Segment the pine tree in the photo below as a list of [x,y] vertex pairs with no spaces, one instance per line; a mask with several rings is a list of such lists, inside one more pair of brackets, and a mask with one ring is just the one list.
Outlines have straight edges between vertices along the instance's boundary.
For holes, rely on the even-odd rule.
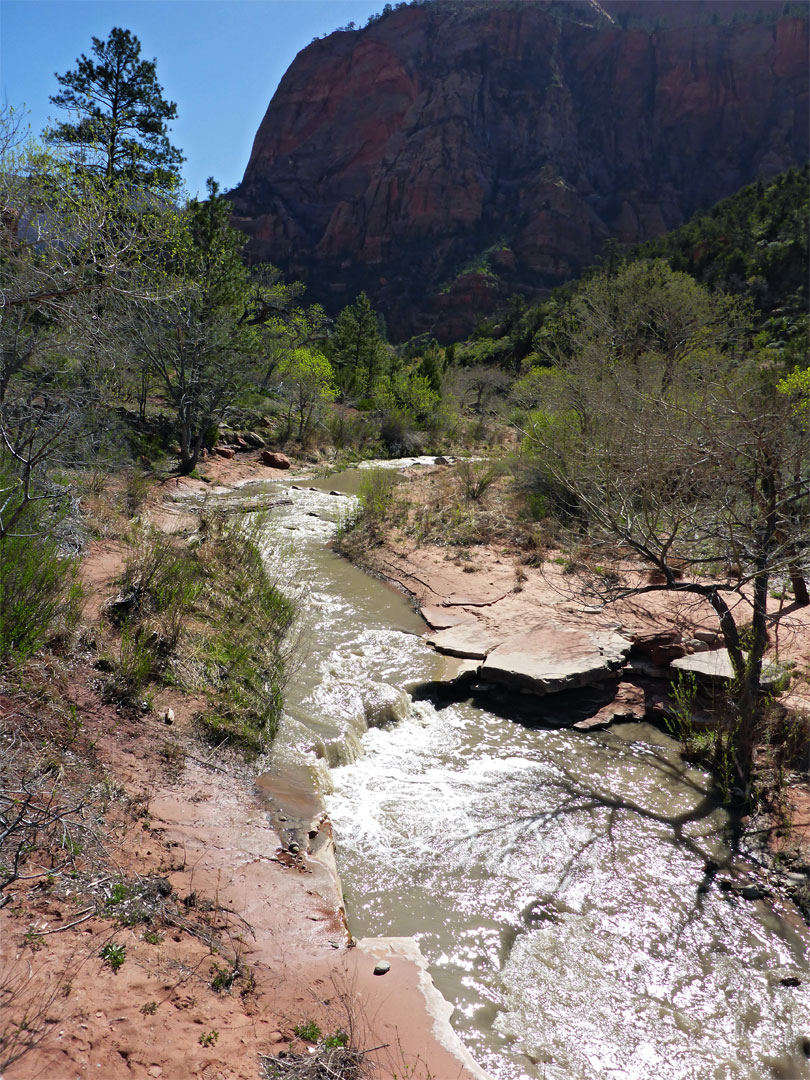
[[156,76],[155,62],[140,59],[140,40],[129,31],[114,27],[106,41],[92,37],[92,58],[82,54],[75,69],[56,77],[63,89],[49,99],[54,105],[69,112],[72,119],[58,124],[44,133],[49,141],[65,146],[86,149],[90,158],[82,164],[111,181],[120,178],[161,191],[178,186],[183,155],[169,142],[167,123],[176,117],[176,104],[165,100]]
[[363,398],[371,398],[376,382],[386,373],[388,366],[388,351],[383,337],[380,332],[378,318],[366,294],[362,292],[353,304],[346,307],[337,318],[328,349],[331,361],[344,396],[356,394]]

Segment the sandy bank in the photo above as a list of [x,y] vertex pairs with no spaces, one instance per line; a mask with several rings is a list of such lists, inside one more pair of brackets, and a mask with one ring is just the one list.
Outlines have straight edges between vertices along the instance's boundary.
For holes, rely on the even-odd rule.
[[[94,669],[74,664],[61,668],[59,694],[74,710],[95,763],[97,786],[107,786],[106,819],[96,824],[103,851],[99,881],[85,883],[93,896],[115,896],[115,881],[159,883],[161,920],[128,922],[110,902],[81,907],[62,883],[19,882],[10,903],[0,909],[0,1030],[7,1030],[26,1009],[38,1008],[40,1036],[4,1073],[6,1080],[79,1077],[255,1080],[259,1054],[307,1050],[293,1029],[314,1019],[324,1033],[352,1028],[357,1046],[372,1048],[379,1076],[440,1080],[483,1076],[448,1025],[450,1008],[437,994],[413,943],[374,941],[356,947],[347,930],[328,821],[323,823],[309,788],[257,791],[252,773],[239,762],[201,747],[191,736],[190,721],[199,703],[169,688],[158,693],[152,711],[141,715],[121,711],[99,699]],[[147,509],[154,524],[168,532],[194,531],[195,518],[170,500],[180,490],[201,490],[287,475],[252,461],[213,461],[204,467],[209,480],[170,480],[150,498]],[[92,543],[81,574],[87,590],[83,611],[89,634],[122,566],[124,547],[116,538]],[[297,802],[311,851],[293,852],[267,801],[275,795],[288,806]],[[101,960],[98,950],[108,941],[124,947],[125,960],[116,972]],[[5,723],[20,712],[21,701],[0,696],[0,717]],[[384,975],[374,975],[375,964],[383,957],[391,967]],[[174,712],[171,725],[163,720],[167,708]],[[231,985],[223,976],[240,972]]]

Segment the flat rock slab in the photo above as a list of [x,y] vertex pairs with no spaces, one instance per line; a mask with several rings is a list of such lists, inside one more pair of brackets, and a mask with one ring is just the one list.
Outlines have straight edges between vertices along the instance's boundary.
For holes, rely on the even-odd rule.
[[472,620],[441,631],[426,640],[434,648],[441,653],[462,658],[481,660],[504,640],[504,634],[496,635]]
[[630,641],[612,631],[584,629],[541,624],[527,631],[513,635],[488,653],[481,669],[481,677],[518,689],[527,689],[539,695],[596,684],[618,675],[631,645]]
[[443,630],[464,623],[470,623],[470,614],[455,612],[451,609],[437,605],[423,605],[420,609],[421,616],[432,629]]
[[[731,682],[734,678],[734,674],[728,651],[723,649],[713,651],[696,653],[672,660],[670,667],[680,671],[692,672],[697,676],[713,682]],[[771,664],[764,664],[760,684],[763,689],[767,689],[773,686],[783,673],[779,668]]]

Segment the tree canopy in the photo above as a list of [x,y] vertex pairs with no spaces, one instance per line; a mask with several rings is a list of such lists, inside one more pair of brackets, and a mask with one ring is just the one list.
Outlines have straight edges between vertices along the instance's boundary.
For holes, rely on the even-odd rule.
[[57,124],[46,133],[50,142],[71,147],[81,146],[89,150],[84,166],[111,179],[121,177],[132,183],[156,189],[170,189],[178,186],[183,155],[169,140],[167,123],[176,117],[176,104],[165,100],[162,88],[157,80],[155,60],[142,60],[140,40],[129,31],[114,26],[106,41],[92,37],[92,57],[82,54],[78,59],[76,68],[56,77],[63,89],[49,99],[52,103],[69,114],[70,118]]
[[759,692],[766,644],[769,587],[773,578],[793,578],[797,601],[801,603],[800,556],[805,543],[810,482],[810,450],[801,402],[805,381],[800,371],[785,373],[778,350],[756,349],[746,305],[713,293],[660,261],[630,263],[614,274],[598,274],[580,286],[562,316],[544,326],[543,350],[553,365],[525,382],[524,393],[533,400],[523,424],[537,492],[569,517],[572,531],[586,541],[594,555],[582,582],[607,599],[661,590],[704,597],[715,611],[735,676],[734,703],[719,743],[726,743],[735,787],[742,801],[748,801],[754,747],[763,713]]

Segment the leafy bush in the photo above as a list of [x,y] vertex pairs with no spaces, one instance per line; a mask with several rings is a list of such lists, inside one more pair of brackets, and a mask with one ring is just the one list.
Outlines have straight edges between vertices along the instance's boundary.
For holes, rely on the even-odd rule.
[[336,543],[339,550],[345,550],[349,535],[361,536],[373,542],[377,542],[381,530],[389,515],[393,501],[394,489],[397,483],[397,478],[390,470],[377,469],[369,471],[363,478],[356,507],[345,518],[340,524],[336,538]]
[[126,958],[126,946],[118,943],[107,943],[100,951],[100,957],[115,973],[124,965]]
[[81,591],[75,579],[76,564],[74,559],[66,555],[58,538],[58,527],[68,511],[64,501],[45,500],[21,503],[21,484],[10,469],[0,464],[0,531],[17,506],[21,509],[8,532],[0,533],[0,661],[24,660],[34,654],[48,639],[57,618],[62,612],[70,619]]

